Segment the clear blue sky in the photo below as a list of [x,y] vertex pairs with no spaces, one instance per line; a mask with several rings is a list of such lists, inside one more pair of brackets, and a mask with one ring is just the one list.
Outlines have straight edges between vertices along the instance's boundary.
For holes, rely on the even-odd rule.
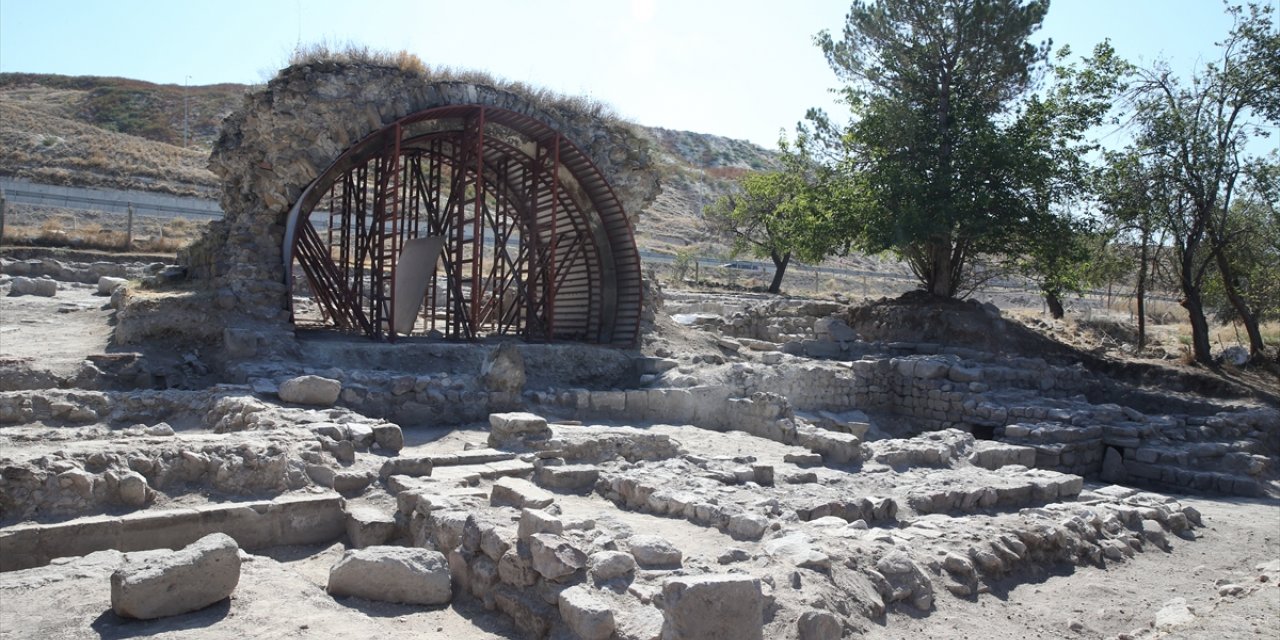
[[[847,0],[375,0],[0,0],[0,71],[115,76],[172,84],[256,83],[270,79],[298,42],[353,42],[380,49],[413,51],[429,65],[470,68],[572,94],[588,95],[612,105],[622,115],[643,124],[723,135],[774,146],[780,129],[790,129],[810,106],[829,106],[834,78],[811,39],[821,29],[839,30],[849,6]],[[1214,42],[1224,37],[1230,25],[1220,0],[1053,0],[1042,34],[1083,54],[1108,37],[1121,55],[1135,62],[1169,58],[1176,70],[1215,59]]]

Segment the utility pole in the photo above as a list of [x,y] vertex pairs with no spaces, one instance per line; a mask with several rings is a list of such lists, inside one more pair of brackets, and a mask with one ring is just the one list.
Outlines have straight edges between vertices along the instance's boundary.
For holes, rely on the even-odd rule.
[[184,111],[183,134],[183,147],[184,149],[188,147],[188,103],[189,81],[192,76],[186,75],[184,82],[184,91],[183,95],[184,99]]

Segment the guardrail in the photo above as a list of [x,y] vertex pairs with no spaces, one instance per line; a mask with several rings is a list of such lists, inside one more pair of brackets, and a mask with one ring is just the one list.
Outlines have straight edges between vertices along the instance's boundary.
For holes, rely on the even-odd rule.
[[116,213],[126,213],[130,205],[138,215],[151,215],[155,217],[187,217],[220,218],[224,215],[217,202],[213,200],[165,195],[139,191],[113,190],[38,184],[9,178],[0,178],[0,190],[11,204],[24,204]]

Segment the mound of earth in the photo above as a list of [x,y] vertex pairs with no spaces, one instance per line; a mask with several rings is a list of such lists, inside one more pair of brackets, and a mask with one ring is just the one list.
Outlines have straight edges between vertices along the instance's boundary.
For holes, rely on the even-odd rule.
[[883,298],[869,304],[850,308],[846,322],[866,340],[888,342],[928,342],[948,346],[969,348],[995,354],[1022,355],[1041,357],[1054,362],[1079,362],[1081,352],[1046,337],[1019,323],[1004,319],[995,305],[979,303],[973,300],[959,300],[938,297],[923,291],[912,291],[895,298]]
[[[938,297],[923,291],[911,291],[897,298],[885,298],[848,309],[845,320],[864,340],[890,343],[897,342],[934,343],[944,347],[961,347],[993,354],[1040,358],[1052,364],[1065,365],[1080,364],[1092,371],[1137,386],[1110,390],[1130,396],[1143,394],[1142,387],[1156,388],[1160,391],[1159,403],[1175,402],[1168,393],[1192,393],[1218,398],[1252,398],[1271,403],[1279,401],[1274,393],[1235,379],[1223,372],[1205,372],[1157,363],[1107,358],[1058,341],[1019,322],[1004,318],[997,307],[972,300],[957,300]],[[1143,404],[1140,398],[1126,397],[1130,403]],[[1181,409],[1193,410],[1195,402]],[[1121,401],[1119,397],[1099,400]]]

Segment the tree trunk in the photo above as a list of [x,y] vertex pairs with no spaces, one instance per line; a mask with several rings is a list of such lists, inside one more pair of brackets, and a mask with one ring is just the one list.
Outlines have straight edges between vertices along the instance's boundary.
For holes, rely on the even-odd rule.
[[775,272],[771,283],[768,290],[769,293],[776,294],[780,293],[780,287],[791,256],[790,251],[780,256],[775,252],[771,252],[771,258],[775,267]]
[[1044,295],[1052,317],[1055,319],[1059,320],[1064,317],[1065,313],[1062,303],[1056,294],[1051,291],[1046,291]]
[[1223,251],[1219,250],[1216,253],[1216,260],[1223,283],[1225,293],[1240,319],[1245,326],[1249,337],[1251,358],[1261,358],[1266,348],[1261,335],[1258,322],[1256,317],[1249,308],[1247,303],[1240,294],[1235,285],[1230,264]]
[[1140,263],[1138,273],[1136,296],[1137,312],[1137,351],[1142,351],[1146,344],[1146,323],[1145,302],[1150,240],[1150,229],[1144,217],[1142,228]]
[[1196,361],[1202,364],[1208,365],[1212,363],[1212,358],[1208,332],[1208,324],[1204,314],[1201,294],[1198,287],[1184,283],[1184,296],[1180,304],[1189,312],[1189,318],[1192,328],[1192,338],[1193,354]]
[[952,277],[952,249],[950,241],[930,240],[926,246],[928,264],[926,272],[926,286],[930,293],[937,296],[948,298],[954,296],[954,285]]

